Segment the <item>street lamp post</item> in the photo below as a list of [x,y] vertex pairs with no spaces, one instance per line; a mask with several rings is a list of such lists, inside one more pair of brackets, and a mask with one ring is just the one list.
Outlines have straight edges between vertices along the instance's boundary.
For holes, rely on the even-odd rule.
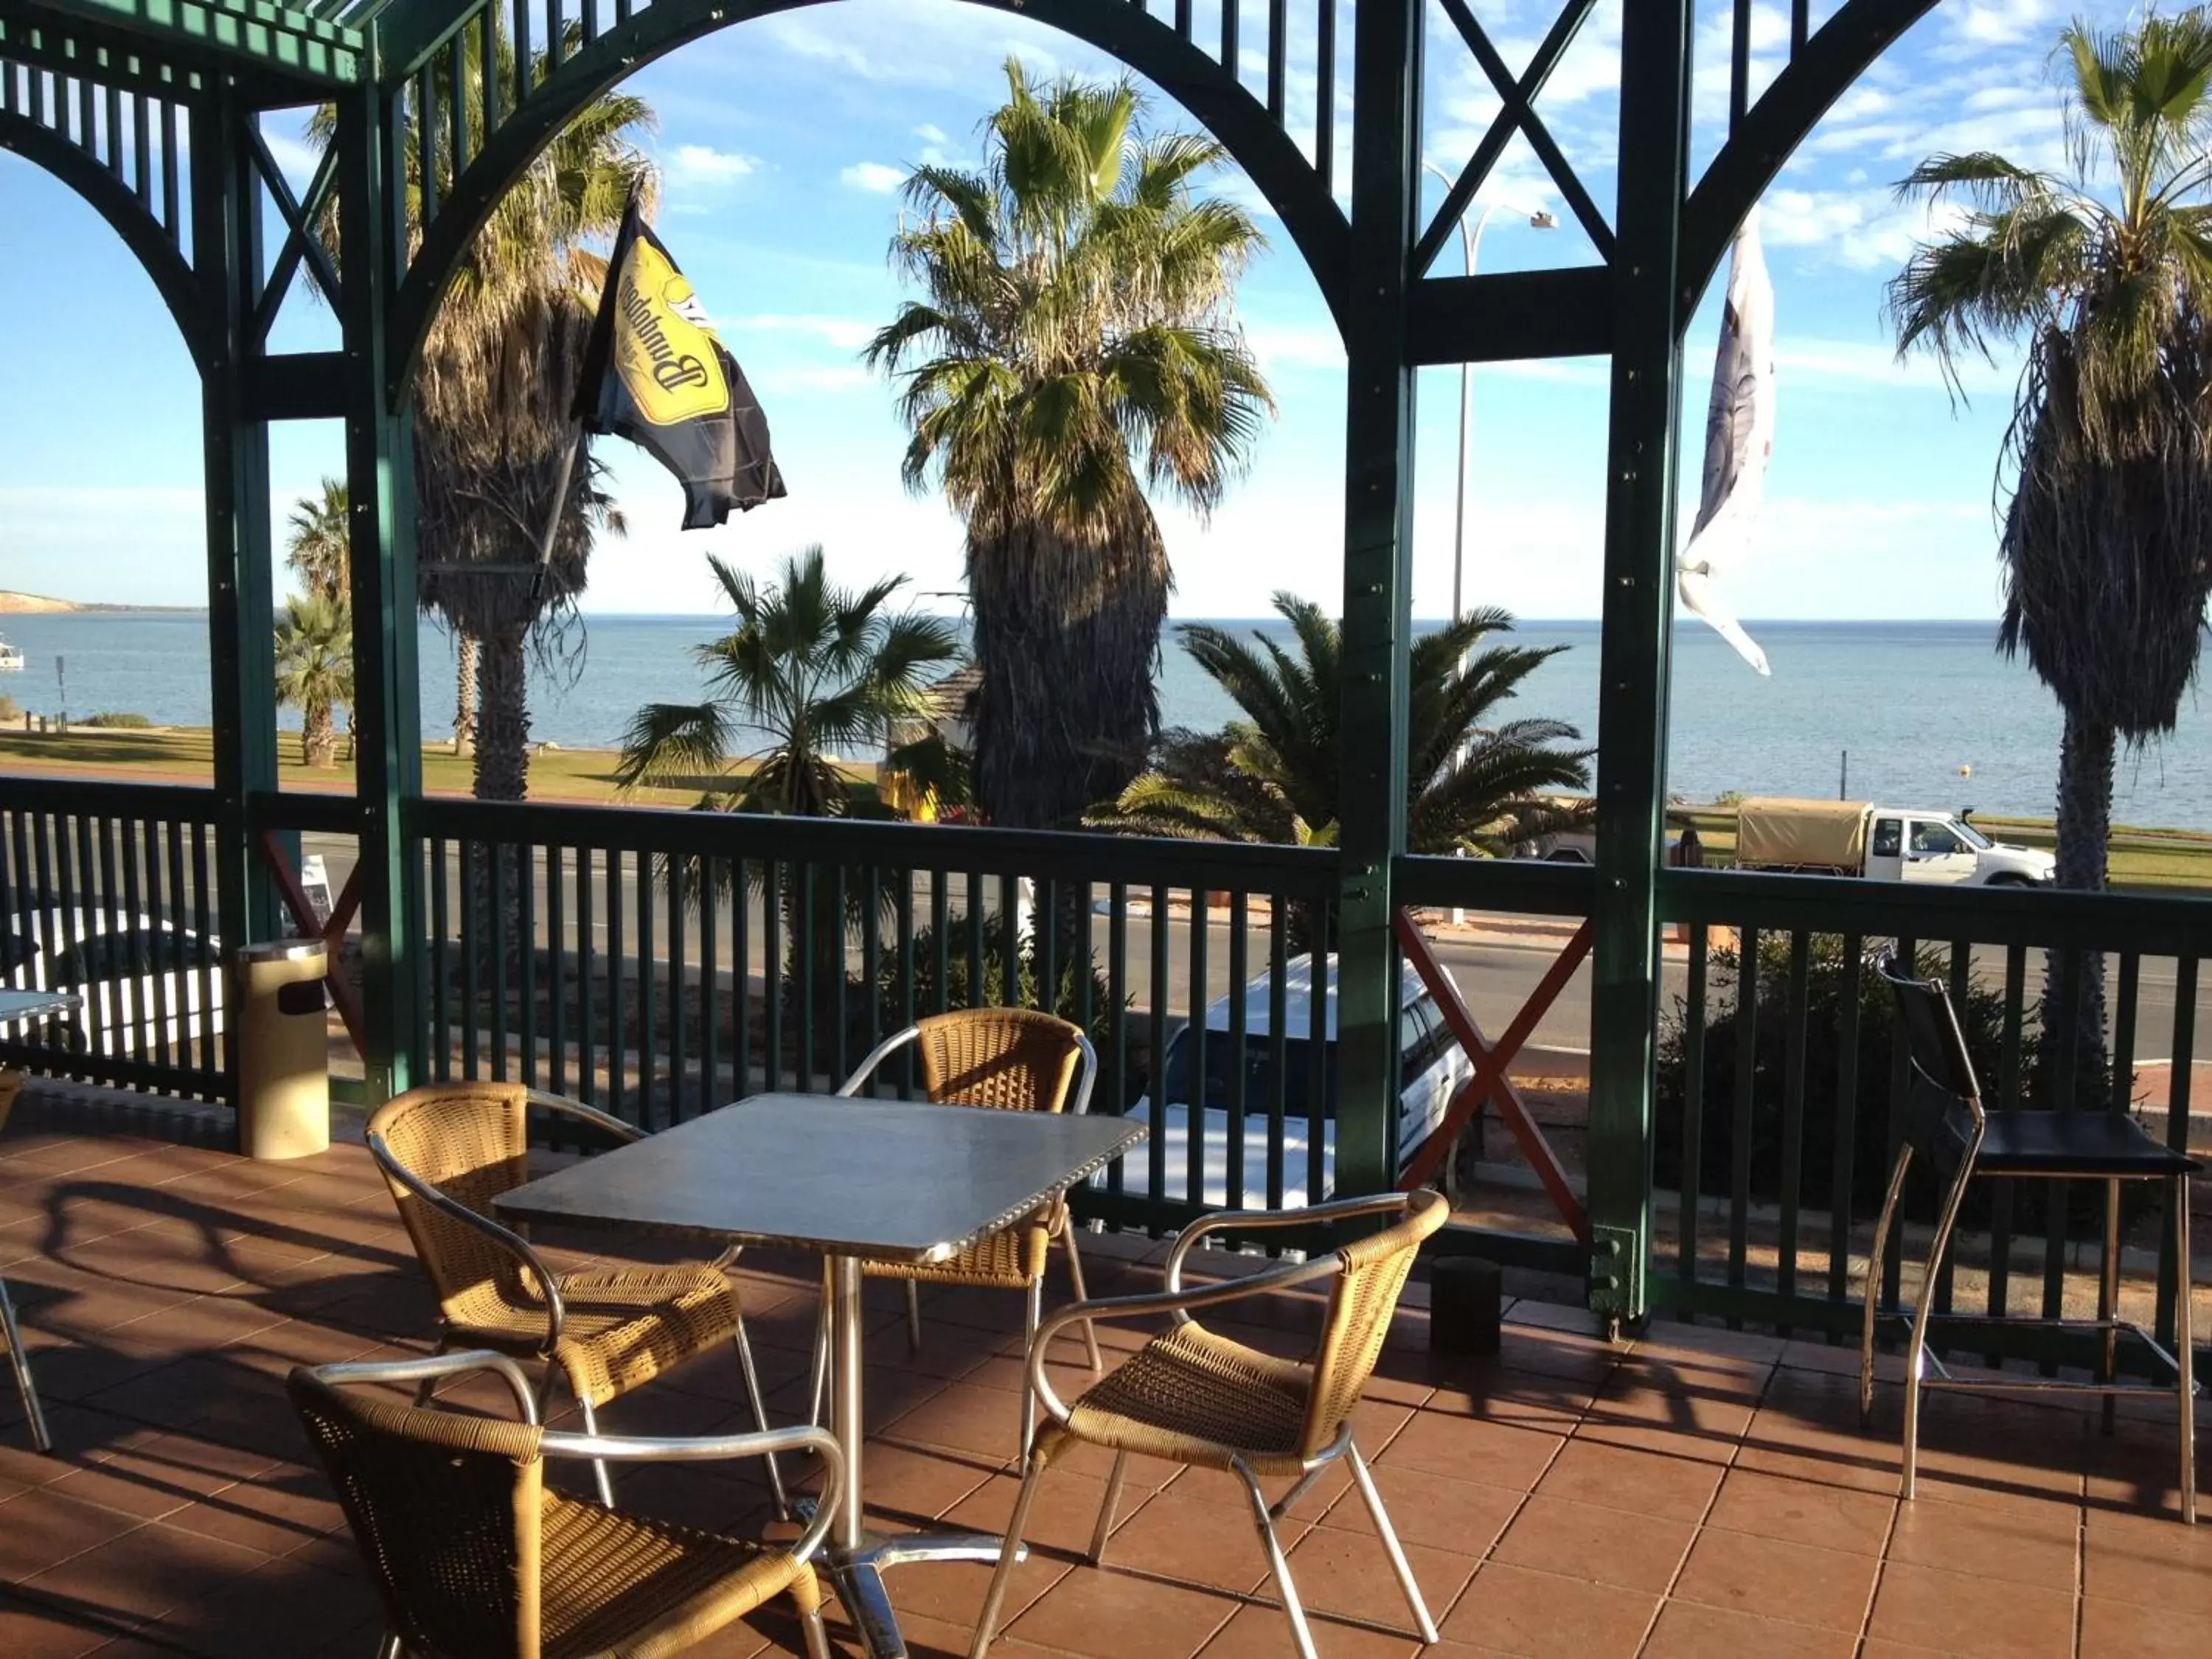
[[[1452,619],[1455,623],[1464,614],[1464,551],[1471,433],[1471,362],[1461,363],[1452,603]],[[1483,234],[1503,203],[1489,203],[1470,232],[1467,216],[1462,214],[1458,222],[1465,276],[1475,275]],[[1554,229],[1557,219],[1548,211],[1539,210],[1528,215],[1528,224],[1535,230]],[[1436,163],[1424,160],[1423,167],[1450,188],[1455,181]],[[1450,916],[1454,926],[1465,924],[1465,908],[1455,906]],[[1462,756],[1469,744],[1462,744]]]

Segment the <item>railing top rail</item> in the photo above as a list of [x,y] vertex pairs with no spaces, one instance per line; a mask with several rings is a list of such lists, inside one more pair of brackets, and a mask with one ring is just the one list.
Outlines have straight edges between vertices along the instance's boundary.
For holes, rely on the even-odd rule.
[[112,781],[72,775],[0,774],[0,808],[98,817],[131,817],[180,822],[212,819],[220,801],[216,790],[202,786]]
[[1429,855],[1413,855],[1399,858],[1394,868],[1394,894],[1400,904],[1431,908],[1447,906],[1580,918],[1589,915],[1595,891],[1595,870],[1587,865],[1551,863],[1522,859],[1463,859]]
[[689,856],[791,860],[808,862],[1002,873],[1089,881],[1321,893],[1337,881],[1338,854],[1328,849],[892,822],[702,812],[677,809],[492,803],[425,798],[412,805],[412,830],[422,836],[520,844],[580,846]]
[[304,830],[335,834],[354,834],[360,829],[358,800],[350,793],[293,791],[255,792],[247,797],[248,815],[253,824],[265,829]]
[[2212,898],[2125,893],[2091,893],[2049,890],[1940,887],[1843,878],[1669,869],[1659,872],[1659,912],[1665,921],[1895,937],[2041,948],[2079,948],[2154,956],[2199,957],[2212,950]]

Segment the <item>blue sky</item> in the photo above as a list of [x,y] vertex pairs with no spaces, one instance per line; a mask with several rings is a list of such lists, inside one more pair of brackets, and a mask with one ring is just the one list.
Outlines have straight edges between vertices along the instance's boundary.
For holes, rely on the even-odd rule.
[[[923,595],[959,587],[959,527],[939,501],[902,490],[890,389],[860,368],[857,349],[901,297],[884,257],[904,167],[925,158],[971,162],[1010,53],[1042,71],[1115,72],[1088,46],[1016,16],[941,0],[841,0],[750,21],[678,51],[631,80],[660,117],[651,145],[665,172],[661,230],[762,395],[792,495],[713,532],[682,534],[677,487],[638,453],[606,440],[632,534],[595,556],[587,611],[654,612],[712,609],[705,551],[754,567],[814,540],[848,580],[903,572]],[[1987,148],[2051,164],[2061,143],[2048,52],[2067,15],[2112,23],[2130,9],[2112,1],[2073,9],[2048,0],[1945,0],[1825,122],[1769,193],[1762,218],[1777,289],[1780,426],[1759,545],[1732,580],[1734,605],[1747,617],[1974,617],[1996,612],[1990,473],[2014,375],[2012,364],[1968,373],[1969,406],[1955,409],[1931,365],[1893,362],[1881,318],[1881,285],[1928,224],[1888,186],[1929,150]],[[198,381],[155,293],[102,222],[42,172],[0,153],[0,586],[100,601],[203,603]],[[1208,526],[1164,510],[1182,616],[1255,615],[1285,586],[1334,606],[1340,599],[1343,361],[1333,324],[1280,225],[1263,217],[1273,243],[1243,285],[1240,315],[1282,405],[1249,471]],[[1598,609],[1606,370],[1594,361],[1479,368],[1468,513],[1469,596],[1537,617],[1592,617]],[[1538,106],[1609,215],[1620,0],[1604,0]],[[1414,604],[1426,616],[1449,606],[1458,370],[1425,370],[1420,386]],[[1534,157],[1516,145],[1483,198],[1498,207],[1481,250],[1486,270],[1587,261],[1589,247]],[[1455,173],[1497,106],[1487,82],[1432,5],[1425,154]],[[279,428],[271,461],[277,515],[340,460],[334,423]],[[1722,137],[1729,0],[1700,0],[1699,158]],[[1694,496],[1719,282],[1689,339],[1684,465]],[[1555,0],[1488,0],[1474,8],[1517,69],[1552,18]],[[1779,68],[1787,3],[1755,5],[1754,80]],[[1291,49],[1294,131],[1309,142],[1317,92],[1310,40]],[[295,301],[277,330],[283,349],[333,344],[328,315]],[[276,115],[266,130],[287,165],[306,166],[295,118]],[[1231,171],[1216,187],[1260,206],[1248,182]],[[1200,38],[1218,33],[1218,0],[1200,0]],[[1188,120],[1154,91],[1156,124]],[[1528,228],[1536,209],[1556,213],[1561,229]],[[1348,112],[1348,52],[1334,96]],[[1265,9],[1245,0],[1249,41]]]

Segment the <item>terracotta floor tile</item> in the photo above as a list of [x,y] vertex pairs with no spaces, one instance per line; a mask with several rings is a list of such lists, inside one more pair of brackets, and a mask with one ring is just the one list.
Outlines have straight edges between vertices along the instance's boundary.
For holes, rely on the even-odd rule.
[[276,1559],[252,1573],[214,1587],[147,1623],[143,1633],[207,1655],[252,1654],[255,1659],[294,1659],[319,1651],[378,1619],[375,1594],[363,1578],[321,1570],[288,1558]]
[[149,1522],[141,1516],[41,1491],[25,1494],[0,1507],[0,1582],[17,1583],[85,1551],[109,1542]]
[[1802,1480],[1790,1480],[1739,1467],[1725,1475],[1706,1526],[1866,1554],[1881,1554],[1897,1506],[1894,1498]]
[[2071,1652],[2075,1611],[2074,1597],[2065,1590],[2042,1589],[1978,1576],[1893,1562],[1884,1568],[1868,1629],[1869,1637],[1957,1654],[1966,1659],[2063,1659]]
[[1020,1415],[1018,1397],[1008,1391],[963,1382],[940,1384],[903,1413],[887,1419],[883,1432],[900,1443],[939,1447],[1011,1461],[1019,1451]]
[[1664,1607],[1643,1653],[1643,1659],[1852,1659],[1856,1641],[1856,1633],[1786,1622],[1747,1613],[1672,1600]]
[[1425,1403],[1429,1409],[1471,1416],[1505,1425],[1564,1432],[1578,1422],[1596,1395],[1595,1382],[1492,1364],[1442,1376]]
[[[1269,1567],[1247,1499],[1239,1495],[1239,1483],[1210,1471],[1193,1471],[1148,1499],[1125,1520],[1109,1541],[1106,1564],[1237,1595],[1255,1594],[1269,1578]],[[1276,1522],[1277,1538],[1286,1550],[1292,1548],[1311,1524],[1291,1516]]]
[[[1443,1647],[1424,1649],[1411,1636],[1389,1634],[1366,1627],[1331,1620],[1308,1611],[1310,1628],[1321,1659],[1414,1659],[1418,1654],[1431,1659],[1445,1659]],[[1291,1650],[1290,1629],[1284,1613],[1273,1605],[1242,1607],[1202,1651],[1203,1659],[1279,1659]]]
[[[1522,1496],[1510,1489],[1456,1480],[1414,1469],[1377,1465],[1370,1470],[1395,1529],[1404,1542],[1423,1544],[1479,1559],[1492,1545],[1522,1502]],[[1357,1531],[1372,1528],[1365,1505],[1356,1492],[1347,1488],[1327,1510],[1326,1523]]]
[[2083,1602],[2080,1659],[2200,1659],[2212,1650],[2212,1619],[2125,1602],[2106,1601],[2093,1596]]
[[1493,1562],[1483,1565],[1443,1627],[1447,1638],[1534,1659],[1628,1659],[1638,1651],[1658,1604],[1658,1596]]
[[1952,1501],[1940,1488],[1925,1488],[1914,1502],[1899,1504],[1887,1555],[1890,1560],[1968,1572],[2050,1589],[2072,1589],[2081,1548],[2080,1510],[2069,1504],[1997,1505]]
[[1530,1497],[1495,1547],[1492,1559],[1511,1565],[1654,1594],[1666,1591],[1696,1534],[1693,1525],[1539,1493]]
[[157,1523],[76,1555],[37,1575],[22,1586],[27,1594],[47,1595],[63,1603],[100,1607],[103,1613],[134,1624],[157,1617],[184,1602],[205,1595],[216,1585],[240,1579],[266,1565],[270,1558],[264,1553]]
[[13,1659],[75,1659],[94,1651],[117,1638],[116,1629],[86,1620],[76,1619],[59,1608],[43,1606],[11,1595],[0,1595],[0,1651]]
[[1707,1530],[1700,1534],[1670,1595],[1676,1599],[1857,1634],[1864,1622],[1878,1565],[1874,1558],[1745,1534]]
[[1581,1440],[1569,1441],[1536,1488],[1540,1492],[1678,1521],[1698,1521],[1703,1517],[1721,1480],[1722,1469],[1707,1462]]
[[[1413,1619],[1378,1538],[1370,1529],[1326,1525],[1315,1528],[1288,1550],[1289,1565],[1302,1601],[1310,1610],[1408,1632],[1414,1630]],[[1431,1618],[1441,1621],[1474,1573],[1477,1558],[1401,1540]]]
[[[902,1617],[909,1612],[973,1631],[989,1585],[994,1566],[980,1563],[926,1563],[893,1568],[885,1577],[891,1600]],[[1007,1597],[1001,1627],[1003,1632],[1040,1596],[1072,1572],[1092,1571],[1073,1566],[1060,1558],[1039,1553],[1017,1565]]]
[[2202,1516],[2197,1527],[2184,1527],[2173,1517],[2103,1510],[2092,1507],[2087,1517],[2083,1590],[2090,1597],[2131,1602],[2192,1617],[2212,1617],[2212,1528]]
[[[1042,1476],[1024,1529],[1024,1542],[1032,1547],[1051,1550],[1073,1559],[1086,1553],[1105,1491],[1105,1481],[1051,1467]],[[1021,1482],[1019,1476],[1010,1473],[993,1476],[944,1513],[942,1524],[955,1529],[1000,1534],[1009,1520]],[[1119,1501],[1117,1520],[1125,1524],[1145,1497],[1125,1489]]]
[[1516,1491],[1528,1490],[1544,1474],[1561,1448],[1561,1437],[1554,1434],[1500,1425],[1454,1412],[1422,1411],[1415,1414],[1374,1462],[1379,1466],[1395,1466]]
[[1083,1567],[1070,1571],[1007,1627],[1008,1635],[1045,1646],[1123,1659],[1188,1659],[1201,1650],[1238,1609],[1239,1603],[1228,1597],[1129,1575]]

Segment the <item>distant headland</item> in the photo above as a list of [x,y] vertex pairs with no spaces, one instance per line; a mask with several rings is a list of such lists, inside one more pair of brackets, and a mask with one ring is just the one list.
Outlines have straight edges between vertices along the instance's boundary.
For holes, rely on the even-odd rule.
[[182,613],[202,611],[205,607],[87,603],[0,589],[0,615],[30,615],[113,612],[157,612]]

